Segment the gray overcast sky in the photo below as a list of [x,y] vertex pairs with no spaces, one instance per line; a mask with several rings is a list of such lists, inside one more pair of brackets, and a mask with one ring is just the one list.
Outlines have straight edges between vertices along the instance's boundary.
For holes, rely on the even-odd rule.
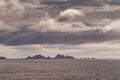
[[46,2],[44,4],[44,0],[40,1],[38,0],[32,1],[34,0],[9,0],[11,1],[5,0],[0,0],[0,45],[0,56],[5,56],[9,58],[16,58],[25,57],[30,55],[41,54],[47,56],[54,56],[57,54],[66,54],[74,56],[79,58],[80,57],[86,57],[107,58],[120,58],[120,43],[119,45],[120,39],[120,5],[118,0],[84,0],[86,1],[80,0],[75,0],[73,1],[69,0]]

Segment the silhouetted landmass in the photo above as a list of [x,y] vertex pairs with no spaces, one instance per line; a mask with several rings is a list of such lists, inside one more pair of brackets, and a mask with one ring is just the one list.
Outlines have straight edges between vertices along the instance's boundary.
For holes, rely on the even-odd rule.
[[30,56],[29,56],[25,59],[48,59],[44,56],[40,55],[36,55],[32,57]]
[[[30,56],[29,56],[24,59],[76,59],[76,58],[72,56],[66,55],[57,54],[54,58],[53,58],[49,56],[46,57],[42,55],[36,55],[32,57]],[[88,60],[92,60],[97,59],[93,57],[91,58],[81,58],[79,59]]]
[[76,59],[72,56],[70,56],[66,55],[66,56],[58,54],[59,55],[56,55],[55,59]]
[[49,56],[45,59],[52,59],[54,59]]
[[57,54],[59,55],[57,55],[53,58],[49,57],[51,56],[46,57],[41,55],[37,55],[33,56],[34,57],[29,56],[26,58],[24,59],[76,59],[72,56],[64,55]]
[[0,57],[0,59],[6,59],[6,57]]
[[95,58],[90,58],[93,59],[97,59]]
[[93,57],[91,58],[81,58],[79,59],[88,60],[92,60],[97,59]]
[[55,56],[55,59],[64,59],[64,55],[61,55],[59,54]]

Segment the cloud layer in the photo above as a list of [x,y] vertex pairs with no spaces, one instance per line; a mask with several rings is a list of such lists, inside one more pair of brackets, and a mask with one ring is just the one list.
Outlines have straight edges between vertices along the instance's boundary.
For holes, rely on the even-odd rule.
[[[52,1],[52,2],[53,3],[36,0],[37,1],[29,0],[0,0],[0,41],[1,47],[0,54],[3,55],[6,53],[5,55],[11,54],[13,55],[9,57],[15,56],[13,57],[17,56],[17,53],[22,53],[24,54],[19,54],[19,57],[29,55],[26,53],[30,53],[30,55],[34,55],[31,53],[37,53],[35,54],[41,53],[48,54],[49,50],[55,54],[59,52],[64,53],[62,54],[68,53],[73,54],[71,53],[75,53],[75,57],[76,56],[80,53],[81,56],[89,56],[89,52],[91,52],[91,55],[97,57],[101,56],[102,57],[108,57],[109,58],[113,56],[118,58],[117,56],[120,51],[117,49],[119,49],[120,35],[120,6],[117,1],[111,0],[104,0],[106,1],[100,0],[74,0],[61,1],[61,0],[56,2]],[[39,48],[38,45],[43,47]],[[117,53],[114,56],[113,53]],[[61,52],[61,50],[62,46],[63,48]],[[98,54],[99,52],[99,56],[97,56]],[[107,56],[108,54],[109,52],[109,56]],[[54,54],[49,54],[52,55]]]
[[[119,16],[119,5],[111,5],[114,7],[109,7],[110,5],[109,3],[100,1],[103,5],[99,5],[94,6],[86,4],[75,4],[79,1],[74,1],[72,5],[70,0],[66,2],[71,3],[67,5],[72,7],[70,7],[64,6],[61,10],[61,5],[62,4],[58,5],[54,3],[54,5],[50,5],[49,3],[44,4],[38,3],[40,4],[35,4],[34,2],[15,0],[13,1],[1,0],[0,9],[0,13],[1,11],[0,18],[0,42],[1,44],[10,45],[15,45],[34,44],[72,44],[72,45],[88,43],[97,43],[111,41],[117,41],[120,39],[119,26],[119,21],[120,23]],[[84,3],[89,3],[94,4],[95,0],[94,0],[86,2],[81,2]],[[113,12],[117,13],[118,17],[118,18],[114,17],[114,15]],[[107,16],[103,14],[109,13],[109,15]],[[66,5],[65,1],[62,5]],[[113,15],[113,16],[109,17],[111,15]],[[85,6],[88,5],[88,7]],[[100,18],[103,17],[105,18]]]

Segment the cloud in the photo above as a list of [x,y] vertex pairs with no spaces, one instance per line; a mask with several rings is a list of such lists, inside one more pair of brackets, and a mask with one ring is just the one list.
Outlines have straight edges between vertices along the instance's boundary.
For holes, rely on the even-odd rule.
[[76,21],[70,21],[70,22],[67,20],[72,20],[80,16],[84,16],[84,14],[78,10],[76,9],[68,9],[64,11],[61,11],[59,15],[54,18],[47,17],[49,18],[41,20],[40,20],[38,24],[34,27],[31,28],[33,28],[37,30],[37,31],[46,32],[52,32],[50,31],[55,32],[76,32],[80,31],[89,30],[90,28],[91,27],[86,27],[86,25],[80,21],[74,22]]
[[109,25],[105,26],[102,30],[105,34],[105,32],[110,32],[111,31],[119,33],[120,31],[120,19],[114,21],[112,21]]
[[[0,43],[7,45],[17,46],[19,45],[36,44],[69,44],[74,45],[78,44],[93,43],[97,43],[110,41],[114,41],[114,42],[119,40],[120,38],[120,36],[115,34],[117,32],[113,33],[109,32],[110,33],[104,32],[103,33],[104,25],[102,28],[100,25],[103,25],[101,24],[97,26],[94,28],[87,26],[80,22],[60,22],[55,19],[50,18],[50,19],[43,20],[38,23],[40,24],[35,27],[31,26],[32,27],[21,26],[23,27],[14,27],[12,26],[9,27],[9,24],[8,26],[3,22],[1,22],[1,25],[6,25],[6,27],[3,27],[1,30],[3,29],[7,31],[3,33],[0,31],[3,34],[0,34]],[[9,30],[12,30],[12,29],[12,27],[14,28],[13,29],[14,30],[10,32]],[[99,27],[101,28],[96,28]]]
[[74,22],[68,23],[70,22],[66,23],[68,22],[61,22],[57,21],[54,19],[46,19],[48,20],[40,21],[38,26],[37,24],[37,27],[33,27],[38,31],[45,32],[52,32],[50,31],[55,32],[76,32],[80,31],[89,30],[90,28],[85,27],[85,26],[82,22],[78,21],[80,22]]
[[23,5],[18,1],[20,0],[9,0],[11,1],[5,0],[0,0],[1,3],[0,4],[1,7],[7,9],[15,10],[19,9],[23,10],[24,9]]
[[17,28],[13,26],[11,26],[3,21],[0,21],[0,30],[8,31],[12,32],[17,30]]
[[[104,25],[102,28],[100,25],[103,25],[101,24],[97,26],[94,28],[87,26],[80,22],[60,22],[55,19],[49,18],[50,19],[42,20],[40,21],[38,26],[38,23],[37,26],[33,27],[34,26],[28,27],[24,26],[20,27],[13,27],[13,32],[10,32],[9,30],[1,34],[0,35],[0,43],[7,45],[17,46],[19,45],[36,44],[69,44],[74,45],[78,44],[93,43],[97,43],[110,41],[114,41],[114,42],[119,40],[120,38],[120,36],[112,33],[111,32],[109,33],[103,32]],[[8,30],[6,29],[11,29],[12,27],[4,27],[3,29]],[[5,23],[0,23],[3,25],[5,25]],[[96,28],[99,27],[101,28]],[[99,24],[99,22],[97,23]]]
[[65,21],[74,19],[76,17],[83,17],[84,15],[84,13],[77,9],[66,9],[68,10],[61,11],[59,17],[58,16],[58,21]]
[[0,0],[1,4],[0,2],[0,14],[1,12],[0,16],[5,17],[9,18],[7,17],[13,17],[17,15],[17,17],[22,15],[24,13],[25,9],[25,7],[18,1],[20,0]]
[[[0,55],[7,56],[10,58],[23,57],[30,55],[40,54],[53,56],[59,53],[62,54],[68,54],[78,57],[76,56],[87,57],[91,57],[104,58],[102,57],[111,58],[119,58],[120,48],[119,50],[120,44],[118,44],[120,41],[120,18],[119,20],[120,6],[118,5],[102,5],[98,7],[97,5],[101,3],[99,3],[95,4],[96,0],[83,1],[79,0],[69,1],[64,4],[63,5],[60,1],[60,4],[52,3],[56,5],[49,5],[49,3],[45,4],[40,4],[36,1],[32,2],[31,0],[27,0],[26,2],[19,0],[0,0],[0,44],[4,44],[5,45],[0,45]],[[48,13],[48,15],[44,15],[44,13]],[[107,43],[107,42],[111,42],[112,43]],[[113,20],[116,19],[118,20]]]
[[120,36],[111,34],[109,33],[100,33],[100,31],[94,30],[85,31],[77,32],[41,32],[29,30],[27,31],[19,31],[6,34],[3,35],[2,33],[0,36],[1,42],[2,44],[15,46],[29,44],[69,44],[74,45],[78,44],[93,43],[97,43],[111,41],[119,40],[120,38]]
[[20,10],[24,10],[24,7],[20,4],[19,0],[14,0],[10,1],[10,4],[14,6],[13,7],[12,6],[13,10],[19,9]]
[[0,6],[4,6],[5,4],[4,0],[0,0]]
[[[8,15],[5,15],[6,19],[5,18],[3,18],[1,19],[5,19],[0,21],[0,33],[3,33],[1,34],[0,35],[0,42],[1,44],[10,45],[16,45],[35,44],[76,44],[94,43],[101,42],[112,41],[119,40],[120,38],[120,36],[112,33],[106,33],[112,30],[114,33],[119,32],[119,26],[117,26],[118,23],[119,25],[119,20],[114,21],[110,24],[107,26],[105,25],[109,23],[109,21],[104,21],[98,20],[98,22],[93,20],[94,21],[85,20],[85,17],[87,20],[87,18],[83,12],[80,11],[82,10],[72,8],[70,9],[67,8],[67,9],[63,11],[59,11],[58,9],[58,13],[56,16],[52,17],[50,14],[52,14],[54,11],[53,12],[47,8],[48,9],[48,13],[47,11],[42,9],[43,13],[44,12],[49,14],[46,16],[43,16],[42,19],[38,18],[34,18],[34,16],[40,16],[41,9],[39,10],[34,7],[30,8],[27,6],[28,9],[25,14],[24,18],[17,18],[16,19],[17,15],[15,15],[14,11],[11,11],[11,6],[9,11],[7,7],[5,12],[4,10],[3,13]],[[12,4],[16,8],[12,9],[18,12],[18,14],[22,15],[19,10],[21,10],[23,9],[19,7],[16,7],[15,6],[19,5],[24,7],[22,3],[18,1],[8,1],[8,2],[7,4],[5,1],[4,5]],[[28,27],[22,25],[26,24],[27,26],[27,22],[28,22]],[[13,22],[15,21],[17,23],[12,23],[13,20]],[[115,24],[117,27],[113,27]],[[6,30],[4,32],[4,34],[2,30]],[[8,18],[12,16],[12,18]],[[3,5],[3,4],[4,3],[0,4]],[[25,6],[27,4],[26,2]],[[8,13],[7,13],[7,9],[8,11]],[[9,14],[10,11],[11,14]],[[94,16],[91,17],[94,18]],[[83,21],[80,20],[84,19],[83,20]],[[23,21],[24,24],[22,24]],[[103,13],[102,15],[104,16]],[[18,24],[19,26],[16,25]],[[49,7],[48,5],[47,7]],[[83,6],[82,8],[84,8]],[[2,9],[1,7],[0,9]],[[29,24],[30,22],[30,26]],[[110,27],[111,25],[112,27]],[[56,13],[56,10],[55,11]],[[13,18],[14,17],[16,18]]]

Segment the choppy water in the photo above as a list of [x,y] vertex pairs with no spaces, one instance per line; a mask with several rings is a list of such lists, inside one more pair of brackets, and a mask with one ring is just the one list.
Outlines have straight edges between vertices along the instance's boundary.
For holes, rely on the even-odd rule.
[[120,80],[120,60],[0,60],[0,80]]

